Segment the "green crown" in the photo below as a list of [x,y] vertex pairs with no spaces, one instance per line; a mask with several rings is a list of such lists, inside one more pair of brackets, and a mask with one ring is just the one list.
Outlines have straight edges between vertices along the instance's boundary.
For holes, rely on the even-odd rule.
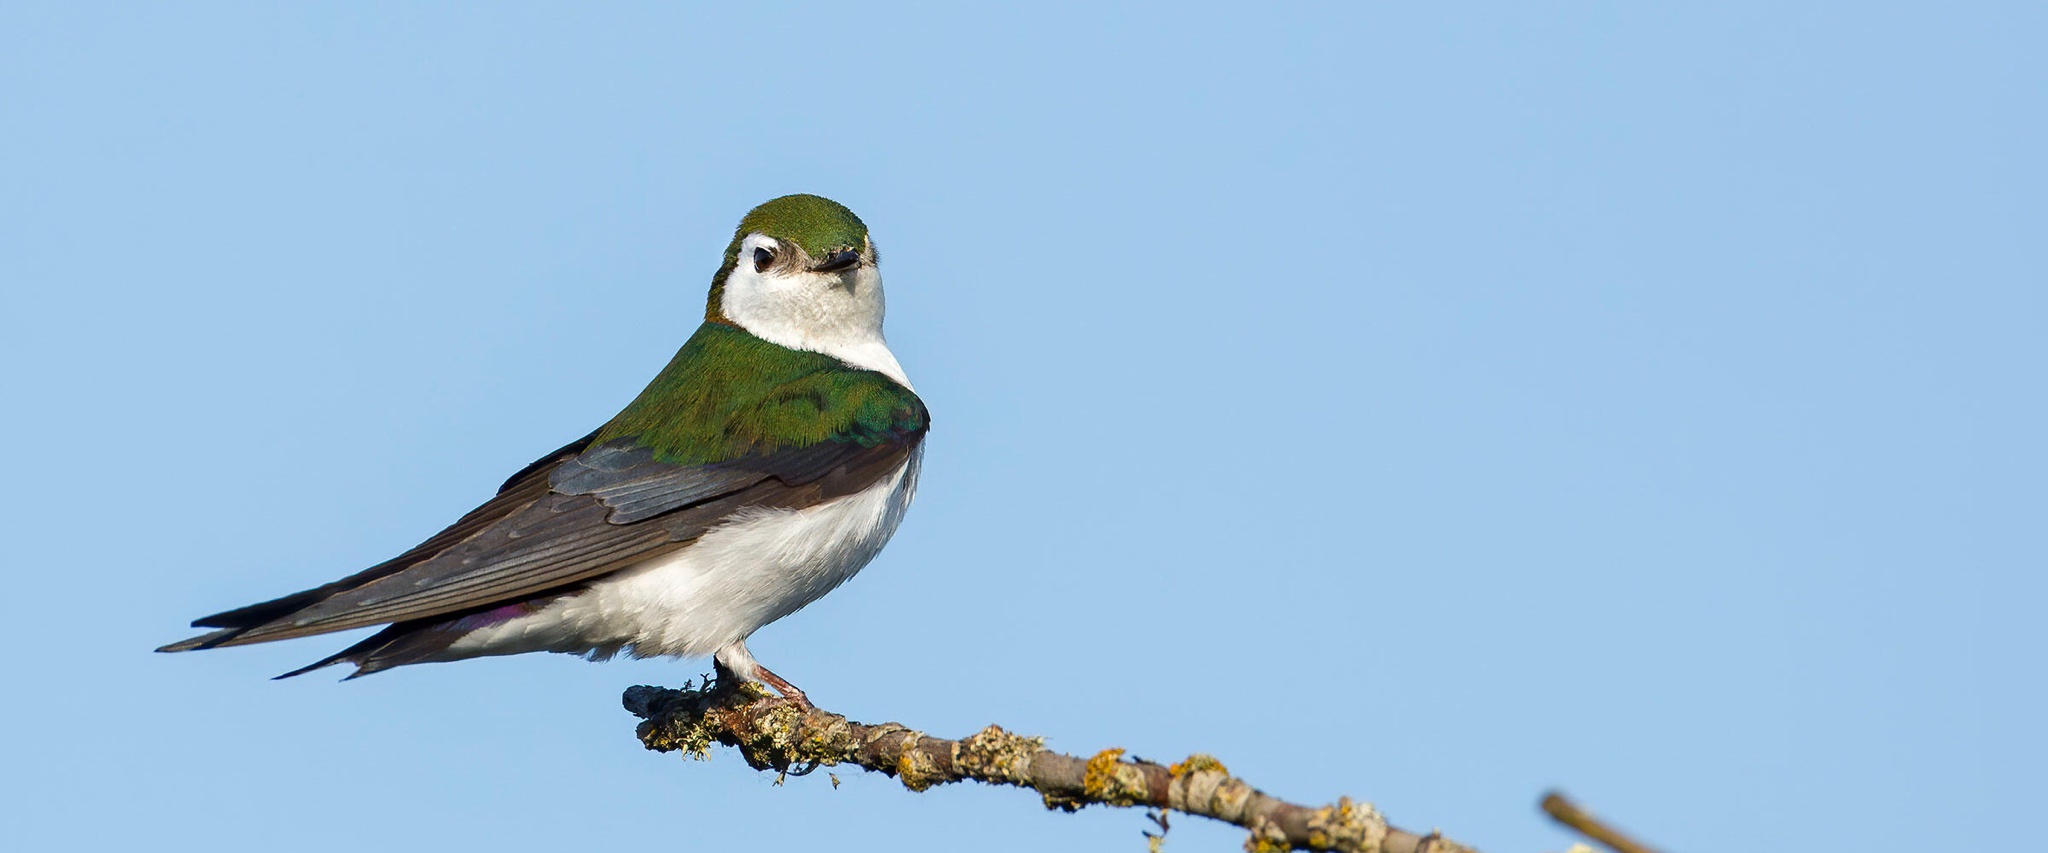
[[726,252],[727,261],[735,259],[742,240],[750,233],[760,233],[788,243],[794,243],[814,258],[822,258],[832,251],[843,249],[861,250],[866,244],[869,235],[865,224],[847,207],[829,199],[810,194],[793,194],[773,199],[754,208],[743,217]]
[[773,199],[754,208],[743,217],[723,255],[723,261],[713,280],[707,303],[706,320],[725,321],[719,306],[725,281],[737,265],[739,248],[747,234],[760,233],[798,247],[812,258],[822,258],[833,251],[843,249],[868,250],[868,228],[850,209],[833,200],[811,194],[792,194]]

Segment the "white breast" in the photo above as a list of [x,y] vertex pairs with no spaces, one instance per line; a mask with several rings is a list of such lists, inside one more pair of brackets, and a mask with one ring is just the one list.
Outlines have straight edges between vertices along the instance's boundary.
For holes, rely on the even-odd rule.
[[623,652],[635,657],[705,655],[799,609],[843,583],[873,559],[896,530],[914,494],[922,452],[921,444],[901,467],[859,493],[807,508],[745,510],[699,538],[694,544],[591,585],[587,591],[560,599],[537,613],[474,632],[451,645],[441,660],[542,650],[584,654],[599,660]]

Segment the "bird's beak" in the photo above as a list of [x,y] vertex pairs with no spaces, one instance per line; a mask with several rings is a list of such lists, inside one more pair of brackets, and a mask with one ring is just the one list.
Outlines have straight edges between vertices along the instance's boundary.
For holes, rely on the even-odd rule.
[[818,272],[838,272],[855,267],[861,263],[860,253],[851,249],[835,251],[829,254],[812,269]]

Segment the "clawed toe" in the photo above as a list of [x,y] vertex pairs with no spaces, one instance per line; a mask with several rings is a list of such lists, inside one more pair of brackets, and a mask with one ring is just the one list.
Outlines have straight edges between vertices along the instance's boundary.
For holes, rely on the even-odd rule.
[[763,683],[773,688],[787,700],[805,712],[816,710],[803,691],[766,668],[757,666],[756,676]]

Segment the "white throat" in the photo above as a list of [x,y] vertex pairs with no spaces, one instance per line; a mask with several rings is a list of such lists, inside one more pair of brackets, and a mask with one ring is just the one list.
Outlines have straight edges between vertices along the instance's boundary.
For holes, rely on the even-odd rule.
[[880,372],[907,388],[912,387],[901,367],[883,338],[884,296],[879,272],[872,264],[863,264],[843,275],[777,267],[758,272],[748,260],[756,246],[779,248],[777,241],[761,235],[749,235],[740,247],[739,260],[725,281],[720,308],[725,316],[758,338],[786,347],[829,355],[855,367]]

